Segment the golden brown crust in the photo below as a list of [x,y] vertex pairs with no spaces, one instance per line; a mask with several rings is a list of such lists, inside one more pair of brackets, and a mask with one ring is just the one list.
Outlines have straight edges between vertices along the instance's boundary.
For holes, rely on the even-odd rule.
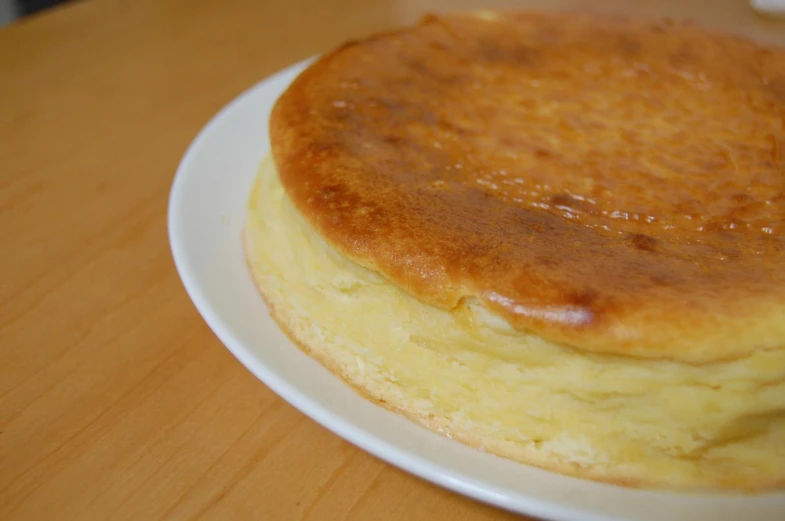
[[644,357],[665,357],[696,363],[746,356],[755,348],[778,349],[785,345],[785,65],[785,51],[686,25],[571,14],[500,14],[493,20],[467,15],[428,18],[416,27],[349,44],[320,59],[297,79],[276,104],[271,120],[272,151],[284,186],[303,217],[344,255],[382,274],[428,303],[451,309],[467,297],[477,297],[516,328],[582,349]]

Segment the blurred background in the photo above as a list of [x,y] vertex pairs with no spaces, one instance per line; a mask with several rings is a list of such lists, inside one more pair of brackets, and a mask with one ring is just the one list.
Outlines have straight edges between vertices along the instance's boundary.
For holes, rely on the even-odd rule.
[[[76,0],[0,0],[0,27],[8,24],[16,19],[42,11],[49,8]],[[785,19],[785,0],[737,0],[740,2],[748,2],[757,11],[764,16]],[[662,4],[670,4],[682,2],[689,3],[687,0],[664,0]],[[482,3],[482,0],[480,0],[474,3]],[[492,4],[496,2],[491,1]]]
[[64,3],[69,0],[0,0],[0,26],[5,25],[20,17],[28,15],[59,4]]

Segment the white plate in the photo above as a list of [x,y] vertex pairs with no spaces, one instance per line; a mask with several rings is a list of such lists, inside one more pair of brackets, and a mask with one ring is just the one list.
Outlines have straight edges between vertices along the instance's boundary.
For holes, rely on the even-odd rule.
[[556,521],[699,521],[785,521],[785,494],[771,494],[756,497],[670,494],[633,490],[571,478],[510,462],[440,437],[359,397],[338,379],[302,353],[276,327],[247,270],[241,245],[241,233],[248,194],[260,160],[269,152],[268,119],[273,102],[306,64],[301,62],[256,85],[222,110],[198,135],[183,158],[173,184],[169,206],[169,233],[174,260],[189,296],[213,331],[240,361],[265,384],[305,414],[347,440],[390,463],[447,488],[503,508]]

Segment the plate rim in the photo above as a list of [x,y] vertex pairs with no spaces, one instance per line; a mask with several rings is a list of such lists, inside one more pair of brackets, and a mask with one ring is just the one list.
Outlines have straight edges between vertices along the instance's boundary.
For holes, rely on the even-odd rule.
[[386,463],[425,480],[476,500],[502,508],[509,511],[561,521],[565,521],[579,518],[583,521],[624,521],[601,516],[586,516],[584,512],[577,511],[566,517],[564,507],[559,505],[542,505],[538,508],[521,511],[518,502],[502,494],[496,494],[479,484],[474,484],[469,476],[456,475],[452,477],[446,476],[443,469],[426,469],[431,463],[425,465],[407,452],[371,434],[355,432],[358,428],[342,417],[336,417],[317,403],[282,379],[254,356],[219,318],[215,309],[201,287],[195,283],[196,277],[193,273],[183,244],[182,234],[178,234],[180,207],[184,203],[181,186],[186,182],[187,172],[198,151],[210,137],[220,121],[226,118],[249,97],[253,95],[265,86],[287,75],[304,70],[317,57],[311,57],[272,73],[242,92],[216,112],[200,130],[190,143],[179,163],[172,182],[167,204],[167,230],[173,262],[186,292],[199,314],[220,341],[245,368],[277,395],[307,417],[336,435]]
[[[239,94],[212,116],[191,141],[178,165],[170,189],[167,208],[167,233],[175,268],[189,298],[202,318],[221,342],[243,366],[272,391],[303,414],[336,435],[383,461],[427,481],[473,499],[516,513],[558,521],[631,521],[629,517],[590,511],[554,500],[505,489],[455,469],[446,468],[364,430],[349,419],[333,413],[271,369],[243,343],[220,317],[219,313],[201,285],[187,253],[180,217],[187,202],[183,192],[190,170],[200,150],[213,138],[221,124],[227,122],[251,97],[260,96],[278,82],[285,81],[286,85],[308,66],[316,57],[311,57],[279,70],[265,77]],[[621,495],[630,489],[576,478],[568,478],[606,487],[615,487]],[[666,497],[683,497],[680,492],[646,491]],[[236,244],[241,248],[239,236]]]

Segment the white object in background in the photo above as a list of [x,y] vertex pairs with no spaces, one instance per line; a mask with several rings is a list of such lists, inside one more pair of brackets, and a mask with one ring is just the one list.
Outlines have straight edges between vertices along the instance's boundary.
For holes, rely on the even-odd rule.
[[767,15],[781,16],[785,16],[785,0],[751,0],[751,4],[754,9],[760,13]]

